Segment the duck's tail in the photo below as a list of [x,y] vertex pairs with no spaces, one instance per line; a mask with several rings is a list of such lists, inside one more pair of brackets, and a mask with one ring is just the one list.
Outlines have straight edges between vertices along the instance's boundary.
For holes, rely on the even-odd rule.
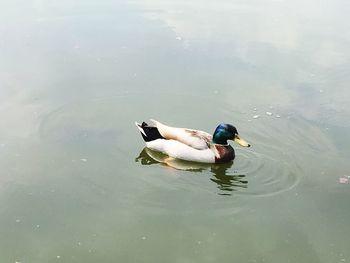
[[142,124],[135,122],[135,123],[141,134],[145,142],[153,141],[157,139],[165,139],[159,132],[156,126],[149,126],[146,122],[142,122]]

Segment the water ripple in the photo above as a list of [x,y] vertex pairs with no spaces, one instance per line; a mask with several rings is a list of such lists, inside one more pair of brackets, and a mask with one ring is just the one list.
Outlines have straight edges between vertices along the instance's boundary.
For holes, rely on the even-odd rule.
[[243,194],[266,196],[289,190],[298,184],[299,180],[299,176],[297,172],[298,169],[292,160],[287,161],[286,156],[280,159],[277,159],[262,153],[250,151],[241,153],[237,156],[235,168],[239,173],[246,174],[249,182],[249,191],[241,192]]
[[[234,163],[220,164],[201,164],[174,159],[160,153],[155,152],[145,147],[135,160],[143,165],[161,164],[179,170],[191,172],[191,174],[175,173],[177,180],[171,182],[173,188],[186,188],[190,189],[197,188],[211,192],[216,192],[220,195],[226,195],[239,194],[257,196],[266,196],[289,190],[295,186],[299,180],[299,176],[295,173],[296,167],[291,167],[291,164],[284,161],[280,161],[267,156],[263,154],[250,151],[238,154]],[[219,191],[213,190],[213,185],[207,182],[214,182]],[[197,176],[198,173],[205,175],[203,176]]]

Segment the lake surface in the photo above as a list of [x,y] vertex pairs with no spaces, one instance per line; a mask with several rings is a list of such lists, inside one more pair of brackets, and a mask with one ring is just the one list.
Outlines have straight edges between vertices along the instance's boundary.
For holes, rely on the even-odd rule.
[[[350,3],[344,0],[326,1],[239,0],[201,1],[162,1],[150,0],[128,1],[79,1],[3,0],[0,9],[0,263],[59,262],[264,262],[329,263],[350,261],[350,106]],[[219,122],[234,123],[242,137],[253,145],[247,149],[234,145],[237,157],[233,163],[221,165],[203,165],[179,162],[168,165],[160,163],[164,156],[147,150],[133,121],[139,122],[153,118],[173,126],[193,128],[213,132]]]

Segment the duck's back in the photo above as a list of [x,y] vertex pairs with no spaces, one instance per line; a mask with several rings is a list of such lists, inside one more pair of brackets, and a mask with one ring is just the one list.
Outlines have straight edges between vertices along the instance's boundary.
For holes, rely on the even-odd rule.
[[212,138],[211,135],[203,131],[196,130],[185,128],[177,128],[165,125],[157,121],[153,120],[152,121],[156,126],[158,130],[162,137],[169,140],[173,140],[181,142],[193,148],[200,150],[209,149]]

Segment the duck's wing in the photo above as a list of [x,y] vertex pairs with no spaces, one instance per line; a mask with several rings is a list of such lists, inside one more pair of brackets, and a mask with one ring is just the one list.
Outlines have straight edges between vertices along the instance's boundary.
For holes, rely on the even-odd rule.
[[206,132],[202,131],[184,128],[179,128],[171,127],[161,123],[158,121],[152,119],[151,121],[154,123],[162,137],[166,139],[170,139],[178,141],[187,145],[195,149],[202,150],[210,148],[210,144],[212,140],[212,135]]

